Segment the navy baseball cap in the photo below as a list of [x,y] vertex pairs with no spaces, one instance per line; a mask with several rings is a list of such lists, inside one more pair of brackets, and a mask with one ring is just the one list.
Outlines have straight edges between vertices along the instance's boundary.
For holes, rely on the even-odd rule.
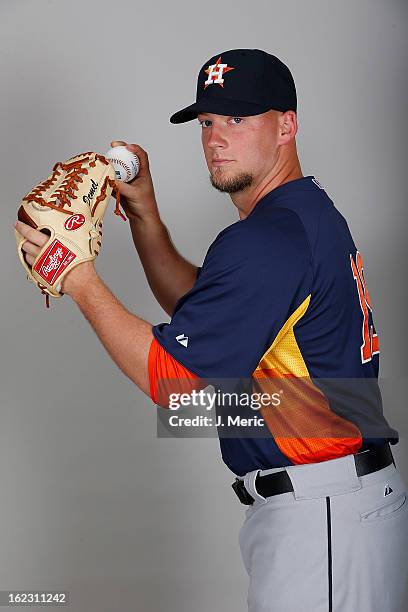
[[260,114],[271,109],[282,111],[291,110],[297,112],[297,98],[295,84],[289,68],[275,56],[258,49],[235,49],[218,53],[205,63],[198,74],[197,85],[196,102],[173,114],[170,118],[170,122],[174,124],[186,122],[197,118],[198,112],[205,112],[230,116],[247,116]]

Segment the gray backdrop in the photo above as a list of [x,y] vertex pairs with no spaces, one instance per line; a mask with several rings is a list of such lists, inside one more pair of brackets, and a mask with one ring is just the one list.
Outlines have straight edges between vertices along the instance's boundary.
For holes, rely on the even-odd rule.
[[[21,197],[48,174],[53,164],[85,150],[105,152],[113,138],[139,143],[148,151],[161,213],[180,252],[198,265],[218,231],[239,218],[228,196],[211,188],[201,147],[199,127],[195,122],[177,126],[168,123],[171,114],[194,100],[197,71],[215,53],[238,47],[262,48],[279,56],[293,71],[299,98],[298,149],[304,175],[315,174],[346,218],[363,257],[380,342],[386,416],[400,432],[401,442],[393,451],[407,480],[406,353],[406,197],[407,3],[403,0],[314,0],[282,3],[277,1],[208,0],[198,8],[190,1],[157,2],[82,0],[0,0],[0,54],[2,143],[1,158],[3,220],[0,245],[2,258],[1,479],[1,589],[69,589],[74,612],[125,610],[182,612],[245,611],[247,580],[241,561],[237,537],[244,511],[230,487],[233,475],[221,460],[217,439],[156,439],[156,407],[115,367],[87,322],[68,297],[52,302],[48,312],[40,292],[26,280],[17,260],[12,226]],[[127,226],[113,215],[113,202],[106,216],[104,246],[96,266],[102,278],[127,307],[153,324],[169,320],[150,293]]]

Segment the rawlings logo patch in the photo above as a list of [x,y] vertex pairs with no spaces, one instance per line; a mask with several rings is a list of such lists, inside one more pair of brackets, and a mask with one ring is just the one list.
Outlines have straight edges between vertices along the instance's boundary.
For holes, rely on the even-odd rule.
[[52,285],[71,262],[75,259],[76,255],[66,247],[59,241],[55,239],[43,254],[33,268],[46,282]]
[[82,213],[78,213],[73,215],[66,220],[64,224],[65,229],[69,231],[72,231],[79,228],[80,227],[85,223],[85,217]]
[[91,180],[91,188],[88,194],[89,195],[84,195],[83,198],[84,203],[88,204],[89,205],[92,200],[92,199],[95,194],[98,183],[92,179]]

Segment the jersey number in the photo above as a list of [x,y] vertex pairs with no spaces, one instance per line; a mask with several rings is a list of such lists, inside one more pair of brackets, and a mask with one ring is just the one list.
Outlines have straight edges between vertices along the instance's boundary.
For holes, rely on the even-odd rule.
[[371,301],[365,281],[363,273],[363,264],[360,252],[357,249],[356,254],[356,263],[350,253],[350,260],[353,276],[356,282],[360,305],[363,315],[362,336],[363,342],[360,349],[362,363],[365,363],[371,360],[373,355],[379,353],[379,342],[377,334],[374,329],[373,324],[369,325],[369,310],[372,314],[372,306]]

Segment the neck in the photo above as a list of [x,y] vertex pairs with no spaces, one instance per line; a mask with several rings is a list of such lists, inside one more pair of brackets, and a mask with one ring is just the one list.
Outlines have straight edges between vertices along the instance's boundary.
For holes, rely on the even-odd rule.
[[293,154],[288,156],[284,160],[280,160],[278,155],[277,163],[271,170],[260,182],[249,187],[238,193],[231,194],[231,198],[234,204],[238,209],[240,220],[245,219],[250,213],[256,205],[258,201],[264,197],[268,193],[277,187],[293,180],[303,177],[298,157],[295,150]]

